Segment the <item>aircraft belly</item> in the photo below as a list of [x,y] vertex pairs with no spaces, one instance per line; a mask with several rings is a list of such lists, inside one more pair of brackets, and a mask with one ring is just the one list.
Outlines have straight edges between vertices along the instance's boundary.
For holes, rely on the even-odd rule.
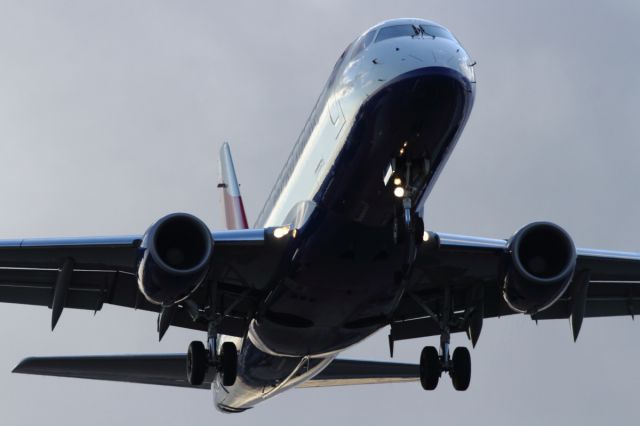
[[340,351],[360,341],[387,324],[403,293],[410,248],[406,238],[398,240],[394,237],[395,221],[402,213],[402,199],[394,197],[394,187],[382,178],[393,164],[393,176],[406,178],[405,187],[411,191],[412,210],[419,210],[435,183],[462,131],[473,105],[475,79],[466,53],[452,49],[452,41],[433,38],[375,43],[365,52],[336,67],[258,219],[258,226],[289,225],[297,230],[284,269],[252,321],[241,348],[238,379],[235,385],[226,389],[215,383],[218,408],[237,412],[308,380],[327,366]]
[[238,358],[238,369],[236,381],[233,386],[225,387],[217,377],[212,386],[214,391],[215,405],[219,410],[226,412],[240,412],[253,407],[259,402],[277,395],[286,390],[299,385],[316,375],[332,362],[335,356],[317,358],[301,357],[283,357],[271,354],[263,351],[253,343],[252,339],[246,338],[242,343]]
[[340,215],[319,208],[317,214],[300,231],[298,240],[302,242],[296,249],[297,253],[289,269],[269,296],[251,328],[251,332],[262,345],[262,349],[275,354],[291,356],[320,355],[338,351],[358,342],[385,325],[390,314],[402,292],[402,269],[408,255],[408,247],[394,242],[392,227],[371,227],[352,221],[345,221]]
[[408,245],[394,242],[394,221],[402,207],[401,200],[393,195],[393,190],[382,180],[385,170],[402,149],[403,161],[429,165],[422,168],[422,175],[413,177],[412,183],[415,187],[414,207],[426,196],[457,139],[468,116],[473,99],[470,83],[459,73],[447,68],[432,67],[411,71],[390,82],[367,100],[360,109],[333,166],[333,171],[314,197],[315,212],[299,231],[289,268],[282,276],[262,307],[252,329],[265,350],[281,355],[296,356],[325,354],[341,350],[358,342],[385,325],[403,291],[402,280],[408,259]]

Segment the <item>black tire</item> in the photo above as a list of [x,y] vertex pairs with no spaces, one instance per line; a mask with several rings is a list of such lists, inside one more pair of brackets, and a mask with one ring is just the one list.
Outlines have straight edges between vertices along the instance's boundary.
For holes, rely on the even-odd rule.
[[470,383],[471,373],[471,359],[469,351],[466,347],[459,347],[454,350],[452,358],[452,366],[451,377],[454,388],[458,391],[464,391],[468,389]]
[[423,348],[420,359],[420,379],[423,389],[428,390],[434,390],[437,386],[442,370],[440,359],[437,349],[431,345]]
[[187,359],[187,378],[189,383],[194,386],[201,386],[204,380],[208,366],[208,357],[207,352],[203,343],[199,341],[194,341],[189,344]]
[[224,342],[221,347],[220,354],[220,372],[222,376],[222,384],[226,387],[232,386],[235,383],[237,375],[237,364],[238,356],[236,347],[233,342]]

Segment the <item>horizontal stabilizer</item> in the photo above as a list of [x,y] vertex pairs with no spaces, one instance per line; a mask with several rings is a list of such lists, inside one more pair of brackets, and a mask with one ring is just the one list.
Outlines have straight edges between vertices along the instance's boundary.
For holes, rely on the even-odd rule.
[[[186,376],[186,354],[169,354],[167,355],[127,355],[105,356],[36,357],[24,359],[13,371],[15,373],[64,377],[146,384],[209,389],[214,378],[214,373],[211,369],[201,386],[193,386],[188,383]],[[334,360],[328,367],[312,379],[298,387],[318,387],[417,381],[419,377],[418,365],[368,361],[348,360]]]
[[98,356],[42,357],[34,357],[23,360],[12,372],[16,373],[51,376],[101,380],[148,384],[209,389],[213,378],[212,374],[207,377],[201,386],[193,386],[188,383],[186,373],[186,354],[168,354],[166,355],[132,355]]
[[300,387],[319,387],[372,384],[410,382],[419,380],[419,365],[409,364],[356,360],[336,359],[321,372],[312,379],[299,386]]

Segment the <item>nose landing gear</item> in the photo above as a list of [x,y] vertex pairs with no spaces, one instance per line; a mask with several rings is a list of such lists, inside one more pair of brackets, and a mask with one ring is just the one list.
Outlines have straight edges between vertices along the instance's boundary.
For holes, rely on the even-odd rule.
[[[402,157],[393,158],[389,166],[388,179],[385,180],[385,185],[393,189],[393,195],[402,202],[398,204],[394,221],[394,238],[396,243],[403,243],[408,239],[412,246],[419,244],[422,240],[424,229],[424,224],[419,214],[414,211],[414,204],[417,202],[418,190],[423,184],[429,170],[429,161],[425,159],[421,161],[410,161]],[[405,142],[402,152],[407,147]]]

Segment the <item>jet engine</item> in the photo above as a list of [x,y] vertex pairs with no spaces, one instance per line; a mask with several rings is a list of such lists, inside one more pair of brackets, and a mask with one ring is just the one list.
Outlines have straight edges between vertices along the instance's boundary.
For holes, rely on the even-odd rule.
[[535,222],[524,227],[515,233],[508,243],[509,258],[502,290],[505,301],[514,311],[530,314],[534,314],[551,306],[567,289],[573,276],[576,265],[576,250],[573,241],[567,232],[557,225],[547,222]]
[[195,291],[206,278],[209,271],[213,247],[213,238],[207,226],[199,219],[192,215],[181,213],[174,213],[162,218],[149,228],[144,237],[141,245],[142,255],[138,268],[138,288],[149,302],[165,306],[173,305],[185,299]]

